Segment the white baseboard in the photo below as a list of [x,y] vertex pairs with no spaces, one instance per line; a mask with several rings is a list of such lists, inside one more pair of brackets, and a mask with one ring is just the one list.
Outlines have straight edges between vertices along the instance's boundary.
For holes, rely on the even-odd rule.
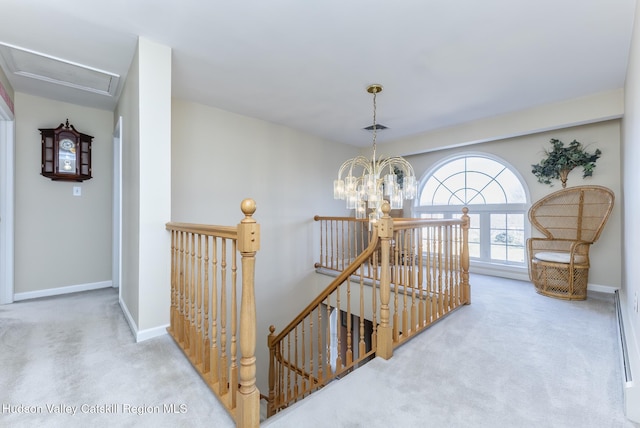
[[596,284],[588,283],[587,288],[588,291],[592,291],[612,294],[616,291],[620,289],[619,287],[611,286]]
[[167,328],[169,327],[169,324],[139,331],[136,336],[136,341],[139,342],[154,338],[160,336],[167,334]]
[[39,290],[19,293],[15,293],[13,297],[13,301],[18,301],[66,294],[112,287],[112,280],[104,281],[92,283],[74,285],[62,287]]
[[165,325],[143,330],[139,330],[137,324],[133,318],[125,302],[120,298],[119,303],[136,342],[136,343],[144,341],[149,339],[167,334],[167,328],[169,325]]
[[633,329],[633,323],[629,322],[628,314],[626,306],[621,304],[618,293],[616,293],[616,306],[619,325],[619,337],[621,349],[621,369],[623,377],[622,382],[623,389],[625,414],[628,419],[634,422],[640,422],[640,349],[635,339],[636,336]]

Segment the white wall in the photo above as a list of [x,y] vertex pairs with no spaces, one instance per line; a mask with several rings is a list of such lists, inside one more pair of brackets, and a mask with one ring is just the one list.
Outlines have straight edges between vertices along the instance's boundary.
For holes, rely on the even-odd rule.
[[[633,362],[633,376],[636,390],[640,389],[640,315],[637,301],[640,297],[640,265],[639,261],[640,247],[640,223],[637,216],[640,211],[640,194],[638,190],[640,183],[640,34],[640,9],[636,9],[635,22],[626,80],[625,91],[625,116],[623,121],[622,144],[623,159],[622,170],[624,199],[623,204],[623,216],[624,226],[623,243],[624,247],[623,274],[624,287],[621,294],[622,304],[625,310],[626,318],[625,328],[630,346],[630,357]],[[635,409],[635,420],[640,422],[640,390],[633,405]]]
[[319,227],[313,220],[314,215],[348,215],[343,201],[333,201],[333,181],[342,162],[358,153],[356,148],[329,142],[277,125],[174,98],[172,120],[172,221],[224,225],[236,225],[243,217],[240,208],[241,199],[251,197],[257,202],[257,209],[254,217],[261,226],[261,244],[256,261],[256,272],[258,386],[263,393],[267,393],[268,354],[266,345],[269,325],[274,324],[278,332],[316,296],[310,284],[314,281],[314,264],[319,258]]
[[[111,279],[111,244],[112,132],[113,116],[112,112],[63,103],[22,93],[15,93],[16,122],[15,185],[15,286],[16,300],[48,294],[47,290],[74,286],[78,287],[98,285],[109,286]],[[92,179],[81,182],[53,181],[41,175],[41,140],[39,128],[56,128],[67,119],[79,131],[93,136],[92,149]],[[75,185],[81,187],[82,196],[73,196],[72,189]]]
[[[516,169],[524,179],[532,203],[549,194],[562,188],[558,180],[553,187],[539,183],[531,171],[531,165],[539,162],[544,156],[544,150],[551,148],[549,141],[552,137],[559,139],[567,144],[575,139],[581,142],[592,152],[597,148],[602,150],[602,157],[597,160],[593,177],[582,179],[582,168],[576,168],[570,173],[567,186],[590,185],[601,185],[612,189],[616,195],[617,202],[600,239],[590,250],[592,266],[589,275],[589,286],[601,286],[618,288],[622,285],[621,274],[622,249],[620,243],[622,226],[621,221],[622,203],[620,179],[620,121],[616,119],[607,121],[494,141],[463,146],[452,149],[433,151],[420,155],[406,157],[412,164],[418,176],[422,177],[434,164],[447,157],[457,153],[482,152],[493,154],[503,159]],[[532,230],[533,236],[540,236],[539,232]]]

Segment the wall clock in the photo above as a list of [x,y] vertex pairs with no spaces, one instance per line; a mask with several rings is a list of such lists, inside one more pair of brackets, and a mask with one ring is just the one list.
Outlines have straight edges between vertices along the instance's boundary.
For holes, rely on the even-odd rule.
[[47,129],[39,129],[41,136],[42,152],[41,175],[49,178],[53,180],[70,181],[77,181],[81,182],[92,178],[91,159],[91,145],[93,137],[89,135],[79,132],[71,125],[67,119],[65,124],[60,124],[57,128]]

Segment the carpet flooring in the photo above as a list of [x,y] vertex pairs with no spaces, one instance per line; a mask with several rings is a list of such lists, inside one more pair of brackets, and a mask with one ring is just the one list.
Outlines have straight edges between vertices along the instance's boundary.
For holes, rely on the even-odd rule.
[[[472,304],[461,308],[395,351],[389,362],[379,358],[261,424],[265,427],[552,427],[639,427],[623,417],[621,376],[613,295],[592,293],[585,302],[568,302],[537,295],[530,283],[472,275]],[[120,310],[115,289],[101,290],[26,301],[0,307],[0,427],[233,427],[234,423],[167,335],[136,344]]]

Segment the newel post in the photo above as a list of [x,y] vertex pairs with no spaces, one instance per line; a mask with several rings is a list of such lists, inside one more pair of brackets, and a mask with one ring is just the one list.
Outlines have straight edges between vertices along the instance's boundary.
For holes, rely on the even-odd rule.
[[389,306],[390,298],[390,273],[391,269],[390,262],[390,248],[394,230],[393,225],[393,220],[390,216],[390,204],[385,200],[382,205],[383,216],[378,221],[378,235],[381,242],[380,269],[380,324],[378,330],[378,335],[376,355],[386,359],[391,358],[393,353],[392,330],[390,323],[390,310]]
[[242,292],[240,312],[240,348],[241,354],[239,376],[240,387],[237,393],[237,403],[236,426],[242,428],[251,428],[258,427],[260,422],[260,394],[256,384],[256,328],[255,275],[255,254],[259,250],[260,234],[259,226],[252,216],[257,208],[254,200],[245,198],[240,205],[245,217],[238,226],[238,248],[242,258]]
[[464,304],[471,304],[471,299],[469,279],[469,243],[468,243],[470,223],[470,218],[467,207],[463,207],[462,212],[463,212],[462,219],[464,223],[462,226],[462,251],[461,258],[462,278],[463,300]]

